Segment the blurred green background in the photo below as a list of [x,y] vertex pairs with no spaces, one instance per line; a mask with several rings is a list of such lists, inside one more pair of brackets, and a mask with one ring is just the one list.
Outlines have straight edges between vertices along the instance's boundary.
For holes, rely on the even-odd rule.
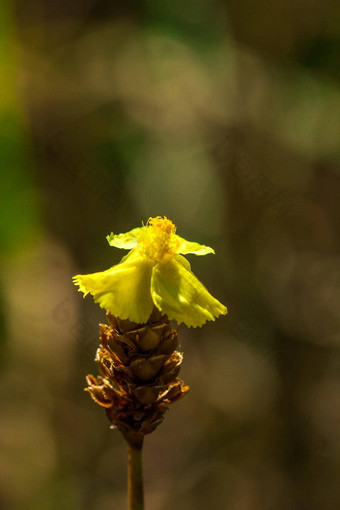
[[147,438],[145,448],[145,477],[147,510],[273,510],[335,510],[340,508],[340,339],[339,328],[340,278],[339,238],[340,210],[340,5],[333,2],[286,1],[138,0],[12,0],[0,4],[0,335],[1,403],[0,426],[0,507],[6,510],[123,510],[126,506],[126,446],[120,433],[110,430],[105,414],[83,391],[85,374],[98,372],[93,360],[97,344],[98,325],[106,316],[89,298],[83,300],[70,281],[73,274],[104,270],[120,260],[122,253],[107,246],[106,234],[127,231],[154,215],[167,215],[177,224],[179,235],[214,247],[217,255],[190,259],[195,273],[229,309],[229,315],[198,330],[180,327],[184,364],[181,375],[192,391],[170,409],[161,427]]

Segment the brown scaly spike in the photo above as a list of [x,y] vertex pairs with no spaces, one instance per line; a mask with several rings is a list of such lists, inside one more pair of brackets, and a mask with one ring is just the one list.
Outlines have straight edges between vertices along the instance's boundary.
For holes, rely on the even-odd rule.
[[169,404],[177,400],[186,394],[189,389],[178,377],[183,357],[176,349],[178,345],[177,330],[172,328],[167,317],[154,308],[146,324],[138,324],[115,317],[107,312],[108,325],[100,324],[100,345],[97,351],[95,360],[97,361],[101,375],[96,377],[90,374],[86,378],[88,386],[85,390],[90,392],[92,399],[98,404],[106,409],[106,413],[112,425],[120,430],[128,442],[135,447],[140,447],[143,441],[144,435],[151,433],[163,420]]

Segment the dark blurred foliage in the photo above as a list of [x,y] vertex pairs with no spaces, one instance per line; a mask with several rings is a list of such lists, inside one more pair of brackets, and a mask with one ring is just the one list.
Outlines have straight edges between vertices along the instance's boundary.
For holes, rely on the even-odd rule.
[[183,380],[192,387],[188,397],[172,407],[161,427],[145,441],[146,508],[156,510],[209,508],[219,510],[334,510],[340,508],[340,366],[339,345],[340,260],[339,256],[340,192],[339,142],[340,132],[340,5],[334,2],[294,2],[173,0],[155,1],[61,0],[2,1],[0,8],[0,154],[1,158],[0,211],[0,350],[2,394],[0,426],[0,507],[6,509],[122,509],[126,507],[126,447],[120,433],[110,430],[105,416],[83,391],[86,373],[94,372],[98,325],[106,316],[89,298],[83,301],[71,282],[72,274],[102,270],[119,261],[121,254],[107,245],[105,237],[110,231],[123,232],[156,215],[168,215],[178,226],[179,235],[215,247],[215,257],[190,258],[195,273],[229,309],[229,316],[198,330],[180,327],[184,357]]

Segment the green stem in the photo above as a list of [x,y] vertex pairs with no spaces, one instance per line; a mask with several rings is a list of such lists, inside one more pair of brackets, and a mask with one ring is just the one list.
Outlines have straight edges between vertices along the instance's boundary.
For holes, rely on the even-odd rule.
[[143,484],[142,463],[142,443],[139,448],[129,444],[128,457],[128,510],[144,510]]

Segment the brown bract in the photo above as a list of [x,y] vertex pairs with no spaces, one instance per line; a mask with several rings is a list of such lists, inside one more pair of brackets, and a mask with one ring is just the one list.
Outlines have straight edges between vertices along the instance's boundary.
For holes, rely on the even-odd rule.
[[106,409],[107,415],[113,426],[117,427],[132,446],[138,447],[142,444],[144,435],[151,433],[162,421],[169,404],[177,400],[186,394],[189,389],[178,377],[183,355],[176,349],[178,345],[177,330],[172,328],[167,317],[158,312],[155,308],[146,324],[137,324],[126,320],[122,320],[107,313],[109,325],[100,324],[100,345],[97,351],[95,360],[97,361],[101,375],[96,377],[92,375],[87,376],[88,391],[95,402]]

